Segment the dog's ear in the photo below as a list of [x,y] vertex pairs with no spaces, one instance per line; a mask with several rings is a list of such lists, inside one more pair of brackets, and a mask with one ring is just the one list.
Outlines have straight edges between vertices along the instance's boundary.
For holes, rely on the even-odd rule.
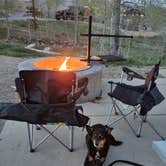
[[93,130],[93,128],[88,125],[86,125],[86,129],[88,134],[91,135]]
[[110,126],[105,125],[105,129],[108,134],[112,134],[111,133],[113,129],[114,128],[108,127]]

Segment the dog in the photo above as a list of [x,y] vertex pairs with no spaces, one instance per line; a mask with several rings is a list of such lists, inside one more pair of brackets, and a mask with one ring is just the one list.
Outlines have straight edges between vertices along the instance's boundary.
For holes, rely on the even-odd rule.
[[87,125],[86,128],[87,132],[86,139],[87,149],[88,147],[88,153],[85,160],[84,165],[85,166],[102,166],[106,158],[109,148],[110,145],[118,146],[122,144],[122,142],[120,141],[115,140],[111,133],[113,129],[114,128],[111,128],[106,125],[98,124],[96,124],[92,126],[91,127]]

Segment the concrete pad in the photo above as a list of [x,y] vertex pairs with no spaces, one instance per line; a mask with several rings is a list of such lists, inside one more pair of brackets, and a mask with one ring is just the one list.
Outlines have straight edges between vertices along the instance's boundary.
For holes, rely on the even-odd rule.
[[[86,153],[86,148],[84,140],[85,135],[84,134],[81,129],[76,128],[75,137],[78,141],[75,141],[75,152],[70,152],[52,138],[51,137],[43,144],[37,149],[35,153],[30,153],[29,150],[28,140],[27,133],[27,128],[26,123],[10,121],[8,121],[5,125],[1,135],[2,140],[0,142],[0,165],[3,166],[12,166],[10,165],[17,166],[27,166],[32,165],[39,166],[37,165],[44,166],[50,166],[55,165],[53,166],[68,165],[78,165],[79,162],[84,160]],[[66,127],[63,127],[61,130],[57,131],[58,133],[59,138],[63,141],[67,142],[68,141],[68,137],[67,136],[68,132]],[[35,141],[37,141],[41,136],[45,134],[45,133],[42,129],[41,131],[37,131],[39,136],[35,135],[36,138]]]
[[[73,166],[83,165],[84,160],[87,152],[85,140],[86,131],[75,127],[75,140],[74,144],[75,150],[73,153],[68,151],[51,137],[47,141],[47,142],[39,147],[35,153],[30,153],[29,150],[27,135],[27,128],[26,123],[20,122],[8,121],[5,126],[1,134],[0,149],[0,165],[5,166],[27,166],[32,165],[39,166],[53,166],[51,165],[60,166],[70,165]],[[104,165],[107,166],[111,162],[117,159],[123,159],[138,162],[147,166],[164,166],[156,155],[151,146],[151,142],[158,137],[151,131],[147,125],[144,126],[143,132],[143,136],[140,138],[136,138],[123,120],[114,127],[113,134],[117,140],[121,140],[124,142],[122,146],[116,147],[111,146],[108,155],[107,159]],[[68,136],[67,138],[68,131],[66,126],[57,131],[57,135],[62,140],[68,142]],[[105,123],[105,117],[97,117],[92,119],[92,124],[99,123]],[[34,140],[36,141],[46,133],[42,129],[41,131],[37,131],[39,135],[35,135],[36,139]]]
[[164,67],[160,67],[160,69],[159,73],[161,76],[166,78],[166,68]]
[[[79,128],[75,127],[74,140],[74,146],[75,150],[74,152],[70,152],[52,138],[51,137],[43,144],[37,149],[35,153],[30,153],[29,149],[27,133],[27,128],[26,123],[21,122],[7,121],[0,135],[0,166],[42,166],[82,166],[86,156],[87,150],[85,140],[86,131]],[[116,147],[111,146],[104,166],[108,166],[109,163],[115,160],[122,159],[137,162],[146,166],[163,166],[165,165],[155,153],[152,148],[152,142],[159,140],[158,136],[152,131],[146,123],[143,125],[142,136],[141,138],[136,138],[125,122],[122,119],[118,124],[114,125],[114,129],[112,133],[116,139],[124,142],[122,146]],[[112,104],[110,99],[107,95],[108,89],[111,88],[107,84],[107,80],[104,80],[103,85],[103,99],[83,104],[84,114],[90,116],[90,125],[98,123],[107,124],[106,120],[108,117],[109,111]],[[163,135],[166,136],[165,131],[165,122],[166,116],[161,115],[165,113],[166,99],[161,104],[153,108],[149,113],[148,118]],[[63,141],[68,142],[68,127],[63,127],[59,130],[57,130],[57,136]],[[159,88],[166,98],[166,83],[164,79],[159,79]],[[35,136],[35,141],[37,141],[46,133],[42,130],[37,132]],[[133,122],[133,117],[132,115],[128,117],[131,122],[133,126],[137,127],[137,122]],[[112,114],[111,121],[119,117]],[[54,126],[49,126],[50,129]],[[156,116],[159,112],[160,115]],[[121,166],[123,164],[118,164]],[[156,113],[154,116],[154,112]]]
[[152,147],[161,159],[165,165],[166,163],[166,141],[153,141],[152,143]]

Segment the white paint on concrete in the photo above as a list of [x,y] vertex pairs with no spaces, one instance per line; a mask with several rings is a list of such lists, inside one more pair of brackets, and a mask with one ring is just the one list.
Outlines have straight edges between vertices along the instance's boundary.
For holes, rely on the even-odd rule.
[[166,163],[166,141],[153,141],[152,143],[152,147],[161,159],[165,165]]
[[34,43],[30,44],[24,48],[41,53],[55,55],[61,55],[61,53],[49,51],[47,46],[46,49],[42,50],[36,49],[38,48],[32,48],[36,46],[36,44]]

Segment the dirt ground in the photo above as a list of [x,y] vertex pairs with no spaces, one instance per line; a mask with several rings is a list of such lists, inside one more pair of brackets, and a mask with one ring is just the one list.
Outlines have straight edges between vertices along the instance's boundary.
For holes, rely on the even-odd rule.
[[[14,81],[17,75],[17,66],[19,63],[20,62],[24,60],[25,59],[12,57],[0,56],[0,102],[16,102],[15,92],[13,88],[11,87],[14,85]],[[0,133],[5,123],[5,121],[4,120],[0,120]]]

